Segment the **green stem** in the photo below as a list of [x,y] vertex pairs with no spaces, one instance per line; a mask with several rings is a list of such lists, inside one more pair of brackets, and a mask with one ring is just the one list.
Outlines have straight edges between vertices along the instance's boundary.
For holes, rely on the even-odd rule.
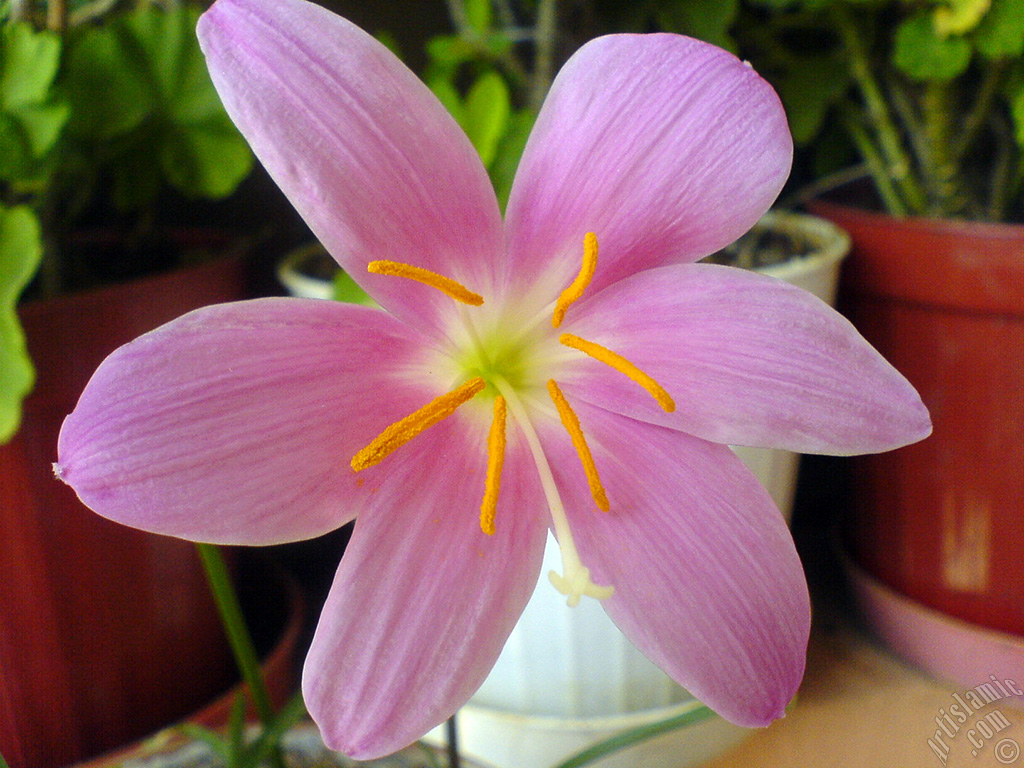
[[47,0],[47,19],[46,23],[47,29],[51,30],[59,34],[63,34],[67,27],[67,23],[68,9],[66,0]]
[[846,131],[864,159],[870,173],[875,182],[875,186],[885,205],[887,211],[894,216],[906,216],[908,212],[907,207],[886,171],[885,161],[860,123],[857,116],[852,109],[839,109],[840,115]]
[[230,645],[242,677],[250,692],[256,712],[264,726],[269,725],[274,717],[267,691],[260,671],[258,658],[239,603],[237,595],[220,549],[217,545],[198,543],[197,547]]
[[475,31],[470,27],[462,0],[446,0],[448,12],[456,31],[459,36],[467,36],[476,37]]
[[557,33],[557,0],[539,0],[535,29],[535,56],[532,86],[530,96],[530,106],[538,111],[550,87],[553,77],[555,40]]
[[699,722],[711,717],[714,713],[704,705],[695,701],[692,708],[678,715],[650,724],[625,731],[595,744],[558,764],[555,768],[578,768],[598,760],[608,755],[667,732]]
[[850,71],[864,100],[868,119],[875,133],[885,174],[893,187],[898,186],[902,197],[911,210],[920,211],[925,208],[925,198],[912,175],[913,171],[910,159],[903,147],[900,134],[884,96],[871,68],[870,59],[861,36],[861,32],[849,11],[839,3],[830,8],[849,60]]
[[2,754],[0,754],[0,768],[9,768],[7,763],[4,758]]
[[995,149],[991,177],[989,201],[986,212],[987,218],[994,221],[1000,221],[1004,219],[1011,199],[1014,185],[1013,176],[1014,155],[1015,141],[1008,126],[1003,121],[996,119],[994,123]]
[[952,153],[954,141],[953,132],[953,100],[948,82],[930,81],[925,85],[923,100],[924,132],[929,146],[930,162],[930,174],[933,179],[935,198],[928,212],[934,215],[947,217],[962,213],[965,204],[960,193],[958,165]]
[[1007,66],[1007,60],[1001,59],[988,63],[983,69],[981,82],[977,91],[978,95],[962,124],[953,153],[957,161],[962,161],[988,120],[992,111],[992,105],[999,92]]
[[916,101],[898,77],[893,76],[886,78],[885,86],[895,113],[901,122],[909,142],[909,148],[917,168],[921,169],[922,182],[926,195],[932,195],[934,191],[934,180],[929,172],[932,165],[931,149],[926,136],[922,118]]
[[[11,0],[10,7],[10,22],[23,21],[29,17],[29,9],[27,0]],[[0,768],[6,768],[6,766],[0,761]]]

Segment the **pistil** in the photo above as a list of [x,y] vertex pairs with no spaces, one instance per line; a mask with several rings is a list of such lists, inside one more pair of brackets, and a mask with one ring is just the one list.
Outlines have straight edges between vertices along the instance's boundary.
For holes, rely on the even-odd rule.
[[558,591],[567,596],[568,606],[577,606],[583,595],[605,600],[614,594],[614,587],[597,585],[591,579],[589,570],[582,562],[577,551],[566,514],[549,464],[538,436],[526,411],[513,388],[502,377],[496,377],[491,381],[505,398],[515,420],[521,429],[537,468],[542,489],[550,512],[555,535],[560,548],[563,573],[549,572],[549,580]]

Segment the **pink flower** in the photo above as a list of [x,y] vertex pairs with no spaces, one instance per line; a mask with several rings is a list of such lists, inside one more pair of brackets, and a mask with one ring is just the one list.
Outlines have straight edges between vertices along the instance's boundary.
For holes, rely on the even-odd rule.
[[788,174],[792,148],[782,108],[768,85],[731,54],[679,35],[609,36],[586,44],[560,72],[525,152],[503,224],[488,178],[467,139],[425,87],[382,46],[350,23],[302,0],[219,0],[200,22],[199,34],[213,77],[231,116],[322,242],[385,309],[276,297],[208,308],[189,314],[119,349],[99,368],[61,432],[57,471],[96,512],[130,526],[205,542],[268,544],[317,536],[358,518],[304,668],[306,702],[329,744],[357,757],[380,756],[414,739],[462,705],[486,676],[536,583],[547,529],[554,529],[563,551],[563,571],[551,579],[573,601],[594,595],[631,640],[671,676],[731,721],[760,726],[782,715],[802,676],[810,620],[806,584],[789,533],[765,491],[725,445],[750,444],[843,454],[891,449],[928,435],[930,419],[915,392],[841,317],[803,291],[758,274],[692,262],[740,236],[770,206]]

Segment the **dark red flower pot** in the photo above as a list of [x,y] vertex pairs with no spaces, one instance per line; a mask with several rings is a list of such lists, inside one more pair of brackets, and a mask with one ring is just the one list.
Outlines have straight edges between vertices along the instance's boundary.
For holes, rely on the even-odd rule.
[[844,525],[846,545],[860,565],[897,591],[944,613],[1000,631],[1024,636],[1024,271],[1024,225],[989,224],[893,217],[851,206],[828,196],[808,204],[811,210],[850,232],[853,246],[843,277],[841,305],[868,340],[917,387],[934,420],[934,435],[920,443],[886,454],[855,460],[854,510]]
[[189,310],[208,304],[241,298],[248,293],[245,261],[231,257],[204,265],[76,295],[25,305],[19,310],[38,377],[34,392],[26,401],[22,428],[9,444],[0,446],[0,751],[14,768],[52,768],[81,760],[142,736],[198,708],[233,683],[233,663],[193,545],[176,539],[145,534],[105,520],[84,507],[69,488],[55,479],[51,470],[59,429],[98,363],[117,346]]

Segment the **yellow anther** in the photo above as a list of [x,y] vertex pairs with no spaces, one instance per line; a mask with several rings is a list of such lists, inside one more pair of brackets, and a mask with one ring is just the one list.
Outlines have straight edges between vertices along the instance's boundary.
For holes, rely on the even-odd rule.
[[611,508],[596,468],[592,455],[588,446],[578,418],[555,381],[553,379],[548,381],[547,385],[550,396],[558,411],[563,425],[571,438],[587,477],[591,494],[598,508],[606,512]]
[[664,388],[653,378],[620,355],[600,345],[571,334],[562,333],[559,338],[560,342],[564,345],[578,350],[624,374],[648,391],[665,411],[670,413],[674,411],[676,407],[674,401]]
[[506,425],[507,413],[506,400],[500,395],[496,395],[494,402],[494,415],[488,439],[488,462],[485,483],[485,492],[481,506],[480,523],[482,531],[489,536],[495,534],[495,518],[506,445]]
[[371,443],[354,455],[351,461],[351,468],[357,472],[375,465],[413,438],[450,415],[460,406],[485,388],[485,380],[480,377],[474,377],[454,390],[436,398],[426,405],[382,431]]
[[579,273],[571,284],[563,291],[557,300],[552,319],[552,324],[554,328],[560,327],[569,306],[581,297],[591,281],[596,268],[598,249],[597,236],[592,232],[586,234],[584,238],[584,251],[582,264]]
[[484,302],[483,297],[469,290],[464,286],[456,281],[431,271],[422,268],[399,262],[383,260],[370,261],[366,269],[373,274],[395,276],[407,278],[432,287],[460,302],[474,306],[481,306]]

